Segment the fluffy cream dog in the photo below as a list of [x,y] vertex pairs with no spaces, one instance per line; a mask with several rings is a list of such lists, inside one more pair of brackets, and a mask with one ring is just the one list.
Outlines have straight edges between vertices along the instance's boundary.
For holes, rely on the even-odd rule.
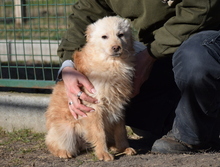
[[74,62],[77,70],[87,76],[94,86],[96,90],[96,94],[91,94],[85,90],[87,94],[96,98],[100,102],[97,104],[92,104],[82,101],[82,103],[95,109],[95,112],[87,113],[88,117],[84,117],[77,120],[74,119],[69,110],[67,96],[65,92],[64,83],[60,82],[55,86],[48,109],[46,113],[46,123],[48,131],[46,138],[46,144],[50,152],[54,155],[63,158],[69,158],[78,154],[80,150],[90,147],[94,147],[95,153],[99,160],[109,161],[114,159],[112,155],[108,152],[108,147],[118,152],[123,152],[128,155],[132,155],[136,153],[134,149],[130,148],[128,143],[124,120],[124,106],[128,103],[132,93],[132,82],[134,71],[134,61],[133,38],[129,22],[127,20],[114,16],[116,17],[106,17],[97,21],[93,24],[89,25],[86,32],[87,42],[81,51],[76,51],[74,55]]

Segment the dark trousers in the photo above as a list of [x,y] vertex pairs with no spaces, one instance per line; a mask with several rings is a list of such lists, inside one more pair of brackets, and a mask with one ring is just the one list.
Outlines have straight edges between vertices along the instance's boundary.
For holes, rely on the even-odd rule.
[[176,115],[173,126],[173,132],[176,138],[181,140],[189,144],[199,144],[208,142],[214,138],[219,136],[220,122],[219,118],[220,110],[220,31],[205,31],[197,34],[193,36],[182,44],[180,48],[176,52],[173,57],[173,69],[176,83],[181,91],[181,98],[176,109]]
[[141,129],[149,131],[160,136],[167,132],[171,128],[176,138],[189,144],[199,144],[208,142],[214,138],[219,138],[220,126],[220,121],[219,117],[220,113],[220,31],[203,31],[193,36],[183,43],[175,53],[172,58],[172,60],[168,58],[162,60],[158,60],[155,64],[149,80],[142,86],[140,94],[131,100],[131,104],[126,111],[126,123],[131,126]]
[[167,58],[165,59],[157,60],[154,65],[152,71],[148,80],[142,86],[139,94],[131,100],[131,102],[125,112],[126,118],[126,124],[135,128],[141,129],[152,133],[158,137],[158,138],[167,133],[172,127],[173,121],[175,114],[175,110],[180,98],[180,92],[174,80],[174,75],[172,69],[172,58]]

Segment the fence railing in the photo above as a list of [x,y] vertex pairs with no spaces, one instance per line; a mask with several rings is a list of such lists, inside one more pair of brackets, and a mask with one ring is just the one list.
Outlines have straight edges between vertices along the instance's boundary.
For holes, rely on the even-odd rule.
[[41,88],[50,88],[54,85],[58,70],[60,65],[60,61],[56,52],[61,39],[68,26],[67,22],[67,18],[71,11],[71,5],[76,2],[73,0],[0,0],[0,87]]

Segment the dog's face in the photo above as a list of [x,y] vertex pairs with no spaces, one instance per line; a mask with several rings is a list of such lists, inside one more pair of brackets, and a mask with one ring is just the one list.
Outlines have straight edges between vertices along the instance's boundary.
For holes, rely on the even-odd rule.
[[104,53],[100,56],[117,57],[127,55],[133,51],[133,39],[129,21],[118,17],[106,17],[104,18],[99,20],[93,24],[89,25],[86,32],[87,42],[88,43],[94,47],[94,49],[99,51],[99,53]]

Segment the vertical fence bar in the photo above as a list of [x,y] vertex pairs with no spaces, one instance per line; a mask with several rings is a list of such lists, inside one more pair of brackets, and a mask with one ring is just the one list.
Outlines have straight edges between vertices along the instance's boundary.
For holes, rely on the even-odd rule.
[[30,36],[31,52],[32,56],[33,54],[32,58],[32,62],[29,64],[32,64],[33,75],[34,75],[32,79],[35,80],[37,79],[37,74],[35,61],[34,46],[33,39],[34,41],[34,36],[35,36],[33,32],[33,30],[37,33],[38,31],[34,28],[34,24],[33,22],[35,18],[36,20],[39,16],[37,17],[36,15],[33,20],[32,16],[32,12],[34,12],[34,10],[32,10],[32,7],[37,6],[35,2],[36,1],[33,1],[29,0],[29,8],[30,12],[29,10],[30,15],[29,20],[30,31],[29,32]]
[[[15,20],[13,20],[13,34],[14,42],[13,40],[14,52],[13,57],[15,57],[14,63],[15,63],[14,67],[16,71],[17,78],[20,79],[19,68],[18,60],[17,47],[16,42],[17,44],[16,39],[16,31],[20,31],[16,29],[18,28],[16,27],[21,27],[19,26],[23,24],[23,21],[21,20],[22,22],[19,24],[15,24],[17,18],[16,16],[16,12],[13,13],[13,18],[15,18]],[[16,7],[16,5],[12,5],[13,11],[17,11],[14,9],[19,8],[22,10],[21,5],[23,4],[20,4],[20,7],[18,3]],[[14,77],[16,78],[15,75]]]
[[44,66],[43,51],[42,46],[41,29],[40,27],[42,23],[41,24],[41,19],[39,18],[44,16],[41,16],[40,7],[43,8],[43,4],[42,3],[40,4],[39,0],[38,1],[36,4],[38,6],[38,10],[37,11],[38,15],[36,19],[37,19],[38,29],[37,28],[39,35],[40,39],[39,40],[40,57],[41,65],[41,70],[40,70],[42,73],[42,79],[45,80]]
[[[24,72],[23,76],[24,74],[24,79],[28,80],[26,79],[28,79],[27,64],[26,56],[24,55],[26,55],[25,42],[25,31],[22,30],[25,30],[25,26],[24,22],[22,22],[21,27],[21,39],[20,43],[22,44],[23,54],[18,56],[23,57],[23,61],[22,63],[21,70],[22,68]],[[25,19],[27,22],[30,15],[30,13],[27,13],[27,10],[26,13]],[[26,7],[25,9],[27,9],[28,5],[27,7],[27,2],[26,5],[25,3]]]
[[14,10],[15,12],[16,24],[20,25],[23,24],[24,20],[25,22],[26,12],[26,8],[25,3],[26,5],[26,0],[14,0],[15,10]]
[[[7,66],[4,66],[7,67],[7,71],[6,71],[7,73],[9,75],[7,75],[9,79],[11,78],[10,67],[11,53],[11,45],[8,46],[9,40],[8,41],[8,36],[7,36],[9,31],[8,31],[6,26],[7,22],[7,19],[6,14],[7,16],[6,11],[6,7],[4,9],[4,25],[5,33],[5,37],[7,48]],[[4,0],[4,6],[6,6],[5,2]],[[5,67],[5,71],[6,69]]]

